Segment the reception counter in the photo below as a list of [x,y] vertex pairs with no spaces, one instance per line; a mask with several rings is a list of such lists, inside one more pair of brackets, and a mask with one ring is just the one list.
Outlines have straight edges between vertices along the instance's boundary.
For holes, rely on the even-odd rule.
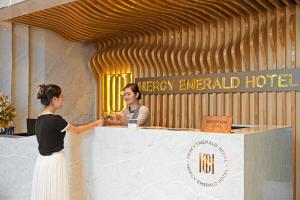
[[[205,133],[194,130],[174,129],[139,129],[135,130],[121,127],[97,127],[92,131],[83,135],[73,135],[69,134],[66,138],[65,149],[70,177],[71,199],[86,200],[183,200],[260,200],[279,199],[292,200],[291,177],[292,173],[291,156],[291,144],[292,132],[290,127],[275,127],[257,126],[250,128],[234,129],[232,134],[212,133]],[[0,199],[19,200],[29,200],[32,175],[37,152],[37,146],[36,137],[28,137],[10,138],[0,137]]]

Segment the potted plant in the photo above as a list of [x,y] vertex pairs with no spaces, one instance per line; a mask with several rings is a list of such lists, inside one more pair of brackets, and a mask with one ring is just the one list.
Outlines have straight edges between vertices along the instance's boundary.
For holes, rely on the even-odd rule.
[[0,95],[0,128],[1,128],[0,132],[3,132],[7,134],[13,134],[14,127],[12,126],[13,122],[13,118],[14,119],[16,115],[16,111],[14,105],[12,105],[7,96],[4,96],[1,92]]

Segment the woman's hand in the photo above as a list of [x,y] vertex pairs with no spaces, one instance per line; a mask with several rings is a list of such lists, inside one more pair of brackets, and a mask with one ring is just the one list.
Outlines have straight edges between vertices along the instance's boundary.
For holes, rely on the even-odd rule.
[[104,125],[104,121],[101,119],[99,119],[95,121],[96,125],[99,126],[103,126]]
[[116,122],[116,117],[111,115],[106,115],[108,116],[104,116],[101,118],[103,121],[103,125],[113,125],[114,123],[115,120]]
[[120,122],[121,120],[122,124],[128,124],[130,116],[125,115],[121,115],[120,118]]
[[123,125],[124,123],[128,123],[129,119],[130,116],[117,115],[113,117],[105,117],[101,118],[103,119],[103,124],[106,125]]
[[110,119],[103,119],[103,125],[110,125],[112,120]]

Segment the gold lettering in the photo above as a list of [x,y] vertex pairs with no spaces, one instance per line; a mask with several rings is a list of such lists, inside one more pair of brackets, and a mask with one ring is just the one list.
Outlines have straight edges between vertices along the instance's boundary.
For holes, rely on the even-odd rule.
[[147,91],[153,91],[152,88],[152,81],[147,81]]
[[142,85],[143,83],[143,89],[144,91],[148,91],[147,84],[147,82],[143,82]]
[[288,78],[287,80],[288,75],[286,74],[279,74],[278,77],[278,86],[279,88],[283,88],[288,87]]
[[249,83],[253,84],[252,85],[252,88],[255,88],[255,76],[252,76],[252,81],[250,78],[250,81],[248,76],[244,77],[246,78],[245,81],[245,87],[248,88],[249,88]]
[[162,81],[160,84],[160,90],[163,91],[167,90],[167,82],[166,81]]
[[[209,75],[205,77],[201,77],[197,78],[195,76],[185,77],[181,79],[178,77],[172,77],[171,80],[166,79],[160,80],[150,80],[152,79],[141,80],[137,83],[139,87],[142,92],[157,92],[166,93],[179,91],[204,90],[210,90],[214,89],[219,90],[224,90],[236,89],[240,88],[243,81],[245,85],[243,89],[250,89],[260,88],[262,89],[266,87],[277,88],[300,87],[300,83],[297,78],[292,72],[288,73],[283,72],[279,75],[277,71],[273,73],[267,73],[252,75],[244,75],[243,73],[240,75],[234,74],[231,76],[221,74],[216,76],[214,75]],[[110,105],[113,109],[113,110],[117,109],[122,106],[120,102],[124,102],[117,97],[122,97],[122,90],[119,88],[123,88],[124,82],[126,82],[129,76],[121,74],[122,75],[106,75],[104,79],[104,87],[109,87],[111,91],[109,93],[114,100],[105,99],[109,102],[116,100],[116,104],[118,108],[111,105]],[[177,91],[172,91],[175,89]],[[244,80],[241,80],[242,77]]]
[[230,88],[232,88],[230,89],[237,88],[240,86],[240,78],[238,77],[231,77],[231,82],[230,80],[231,84]]
[[216,77],[213,82],[213,86],[212,84],[213,89],[217,89],[215,88],[219,89],[222,89],[222,87],[219,81],[218,77]]
[[203,90],[204,89],[203,80],[202,78],[198,79],[196,81],[196,89],[199,90]]
[[294,87],[299,86],[299,84],[295,83],[293,83],[293,74],[288,74],[289,80],[289,86]]
[[230,89],[230,87],[228,86],[226,86],[226,77],[222,77],[222,85],[223,89]]
[[179,82],[179,90],[186,90],[186,80],[182,79],[180,79]]
[[159,86],[159,84],[160,86],[159,81],[154,81],[153,84],[153,91],[158,90],[156,91],[160,91]]
[[[266,83],[266,77],[262,75],[258,75],[256,78],[256,84],[258,88],[262,88],[265,87]],[[260,83],[260,81],[261,80],[264,82]]]
[[273,88],[274,86],[274,78],[277,77],[277,74],[266,74],[266,77],[270,79],[270,87]]
[[190,80],[189,79],[186,81],[187,85],[186,83],[187,87],[187,90],[191,89],[194,90],[195,88],[195,86],[194,79]]
[[145,82],[139,82],[137,83],[140,90],[141,91],[145,91],[143,84]]
[[169,87],[170,92],[172,90],[173,90],[174,81],[168,80],[167,83]]
[[207,89],[211,89],[211,79],[209,78],[207,78],[204,80],[205,86],[208,86],[203,88]]

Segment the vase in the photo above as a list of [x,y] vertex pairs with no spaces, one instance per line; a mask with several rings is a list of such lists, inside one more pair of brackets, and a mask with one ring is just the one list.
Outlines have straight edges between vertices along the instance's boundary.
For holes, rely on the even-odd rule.
[[5,130],[5,127],[7,127],[7,124],[1,123],[0,124],[0,133],[3,134],[4,134]]
[[7,135],[14,135],[14,131],[15,127],[7,127],[9,128],[4,128],[4,134]]

